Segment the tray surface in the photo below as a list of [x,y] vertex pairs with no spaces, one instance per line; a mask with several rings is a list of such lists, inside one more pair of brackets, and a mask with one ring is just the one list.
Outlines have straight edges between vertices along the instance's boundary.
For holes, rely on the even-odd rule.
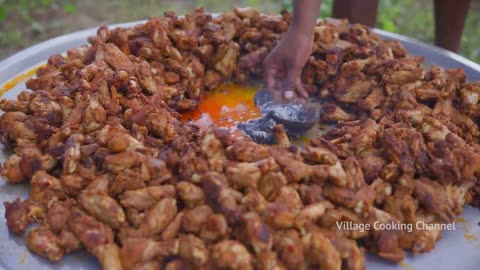
[[[442,232],[442,239],[438,241],[433,251],[415,257],[410,254],[400,265],[392,264],[379,259],[372,255],[367,255],[367,269],[378,270],[397,270],[406,269],[410,270],[425,269],[455,269],[472,270],[477,269],[480,262],[480,211],[466,205],[463,215],[459,217],[455,223],[455,230]],[[63,270],[74,269],[101,269],[95,258],[84,251],[73,253],[65,256],[60,262],[53,264],[44,259],[29,252],[25,245],[24,237],[19,237],[9,233],[4,216],[5,208],[0,204],[0,269],[33,269],[37,270],[50,269],[59,269]],[[46,62],[49,56],[58,53],[64,53],[69,49],[81,46],[87,43],[87,38],[96,34],[96,27],[62,36],[46,41],[22,51],[0,62],[0,95],[6,83],[23,73],[27,73],[33,68]],[[425,63],[441,66],[445,68],[464,68],[469,81],[480,81],[480,65],[456,54],[447,51],[404,36],[374,29],[375,32],[385,39],[399,40],[411,55],[425,56]],[[7,201],[12,201],[17,197],[24,198],[28,197],[28,185],[10,185],[0,180],[0,202]],[[25,88],[24,80],[3,94],[2,98],[14,99]],[[112,25],[109,27],[130,27],[145,21],[138,21],[129,23]],[[8,154],[4,151],[0,157],[0,162],[4,162]],[[6,147],[0,144],[3,150]],[[26,74],[25,79],[30,77]]]

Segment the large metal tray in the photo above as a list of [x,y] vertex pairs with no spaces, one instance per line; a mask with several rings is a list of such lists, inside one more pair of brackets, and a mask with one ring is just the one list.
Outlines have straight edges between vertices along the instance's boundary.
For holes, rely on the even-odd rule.
[[[479,210],[466,206],[462,216],[456,222],[456,230],[442,232],[443,238],[437,244],[435,249],[429,253],[413,257],[409,255],[405,261],[398,265],[386,262],[371,255],[367,255],[367,269],[379,270],[384,269],[391,270],[410,269],[414,270],[423,269],[461,269],[470,270],[479,269],[480,261],[480,228],[479,223],[480,219]],[[77,252],[67,255],[60,263],[53,264],[38,256],[32,254],[26,249],[24,238],[9,233],[4,218],[4,207],[0,205],[0,269],[60,269],[64,270],[71,269],[101,269],[95,258],[85,252]],[[85,44],[88,37],[96,34],[96,27],[51,39],[26,49],[0,62],[0,86],[17,76],[45,62],[49,56],[58,53],[62,53],[71,48],[77,47]],[[469,80],[474,81],[480,80],[480,66],[458,55],[439,48],[433,47],[424,43],[404,36],[375,29],[374,31],[383,38],[401,41],[410,54],[425,56],[427,64],[433,64],[448,68],[459,67],[464,69],[467,74]],[[0,180],[0,201],[11,201],[18,197],[25,198],[28,194],[28,185],[9,185]],[[4,94],[4,98],[14,99],[25,87],[23,81]],[[131,27],[144,21],[138,21],[129,23],[113,25],[110,27]],[[0,154],[0,162],[5,161],[5,156]]]

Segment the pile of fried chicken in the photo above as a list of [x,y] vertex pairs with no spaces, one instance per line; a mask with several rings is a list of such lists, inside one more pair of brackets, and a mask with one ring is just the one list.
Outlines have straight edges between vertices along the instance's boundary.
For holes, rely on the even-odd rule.
[[14,152],[1,167],[1,174],[8,183],[30,182],[30,193],[28,199],[5,202],[7,225],[11,232],[22,236],[30,223],[38,223],[25,237],[29,250],[52,261],[59,261],[66,254],[83,248],[96,257],[104,269],[204,269],[261,270],[306,269],[340,270],[365,269],[365,251],[390,261],[401,262],[407,251],[417,254],[431,251],[442,234],[437,230],[339,230],[338,222],[357,224],[417,223],[444,224],[454,222],[465,204],[480,205],[480,150],[479,145],[480,83],[468,83],[462,69],[425,68],[420,57],[410,57],[397,41],[383,41],[366,27],[337,20],[321,20],[316,26],[313,52],[301,76],[310,95],[328,101],[322,108],[322,122],[332,124],[333,128],[306,146],[292,145],[282,126],[274,127],[277,145],[260,145],[248,139],[233,139],[229,131],[214,126],[205,131],[181,119],[181,112],[196,108],[206,92],[227,81],[246,82],[262,76],[262,61],[288,28],[291,18],[290,13],[262,14],[251,8],[238,8],[214,17],[200,9],[181,18],[170,12],[129,29],[101,27],[86,46],[69,50],[66,56],[55,55],[26,83],[28,90],[21,92],[16,100],[1,100],[0,137],[2,143],[14,146]]

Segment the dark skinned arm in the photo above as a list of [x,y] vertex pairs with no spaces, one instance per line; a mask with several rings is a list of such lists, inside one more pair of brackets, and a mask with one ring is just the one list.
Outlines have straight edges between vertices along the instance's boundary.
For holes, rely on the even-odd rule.
[[308,59],[312,52],[314,33],[314,29],[319,13],[321,0],[295,0],[294,5],[293,20],[288,31],[267,57],[264,63],[264,69],[266,89],[271,92],[275,100],[280,101],[291,100],[297,98],[307,98],[308,94],[303,87],[301,80],[301,72]]
[[458,0],[454,1],[450,0],[434,0],[435,26],[435,45],[451,51],[456,52],[459,50],[466,17],[467,15],[470,4],[470,0]]
[[370,27],[375,27],[379,0],[335,0],[333,6],[332,14],[334,18],[348,19],[352,23],[358,23],[366,25]]

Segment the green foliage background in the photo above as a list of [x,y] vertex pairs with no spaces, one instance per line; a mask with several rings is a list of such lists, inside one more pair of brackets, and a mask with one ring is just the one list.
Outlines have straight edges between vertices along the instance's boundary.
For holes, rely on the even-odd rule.
[[[175,11],[179,14],[183,14],[192,10],[196,7],[202,6],[209,12],[221,12],[236,6],[253,6],[263,11],[278,11],[285,8],[291,10],[293,0],[148,0],[118,0],[114,1],[90,0],[0,0],[0,60],[17,51],[49,38],[73,31],[106,24],[139,20],[154,16],[162,15],[164,11],[171,10]],[[433,5],[433,0],[380,0],[380,5],[377,17],[377,27],[388,31],[395,32],[421,40],[432,44],[434,38]],[[480,64],[480,0],[472,0],[472,5],[468,15],[460,54]],[[330,17],[333,0],[322,0],[321,17]]]

